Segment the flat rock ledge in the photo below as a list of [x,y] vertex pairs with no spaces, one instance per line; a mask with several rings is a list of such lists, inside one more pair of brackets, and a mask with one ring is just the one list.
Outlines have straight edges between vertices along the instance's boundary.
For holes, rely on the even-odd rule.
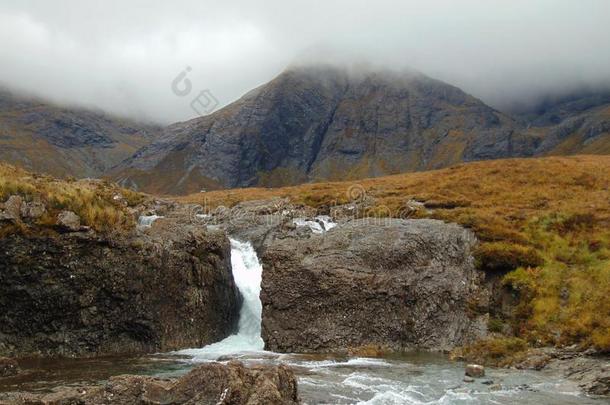
[[65,404],[96,405],[118,404],[125,405],[155,404],[222,405],[290,405],[300,403],[297,390],[297,380],[292,370],[285,365],[271,366],[247,367],[235,360],[226,364],[220,363],[210,363],[199,366],[180,378],[165,379],[147,376],[123,375],[110,378],[107,382],[100,385],[73,387],[58,387],[50,393],[0,393],[0,405],[28,404],[45,405]]

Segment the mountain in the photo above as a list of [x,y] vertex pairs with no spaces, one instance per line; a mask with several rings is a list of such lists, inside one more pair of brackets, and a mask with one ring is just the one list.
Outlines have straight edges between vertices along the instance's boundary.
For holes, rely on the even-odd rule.
[[209,115],[161,128],[106,116],[102,113],[59,107],[0,91],[0,159],[33,170],[61,176],[92,177],[106,176],[128,187],[157,194],[186,194],[202,190],[254,186],[276,187],[314,181],[335,181],[441,168],[461,162],[512,157],[582,154],[610,154],[610,91],[602,90],[577,92],[560,97],[550,97],[531,107],[506,114],[496,110],[458,88],[417,72],[344,68],[326,65],[290,68],[271,81],[251,91],[235,102]]
[[610,90],[601,89],[597,91],[582,91],[544,100],[536,106],[528,111],[522,111],[519,115],[527,126],[530,132],[540,138],[540,142],[534,151],[535,155],[567,155],[579,153],[583,154],[610,154]]
[[0,90],[0,160],[22,166],[28,169],[47,173],[58,176],[100,177],[108,170],[130,156],[137,150],[151,142],[161,129],[151,125],[143,125],[124,119],[114,118],[98,112],[60,107],[40,100],[18,96],[6,90]]
[[234,103],[210,115],[169,126],[158,140],[143,148],[113,171],[113,178],[126,185],[153,192],[181,194],[206,189],[251,186],[278,186],[313,181],[358,178],[443,167],[464,161],[531,155],[536,139],[519,130],[519,122],[495,110],[455,87],[415,72],[368,71],[360,72],[335,67],[320,66],[289,69],[270,82],[250,92]]

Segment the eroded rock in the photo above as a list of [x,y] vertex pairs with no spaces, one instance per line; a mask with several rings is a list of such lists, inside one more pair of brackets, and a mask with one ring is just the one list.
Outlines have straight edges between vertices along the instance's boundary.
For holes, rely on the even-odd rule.
[[79,219],[78,215],[71,211],[63,211],[58,214],[57,221],[57,226],[61,229],[70,232],[76,232],[80,230],[81,226],[80,217]]
[[5,203],[4,206],[4,217],[7,219],[11,219],[16,220],[20,219],[21,214],[21,210],[23,203],[23,197],[16,195],[11,195]]
[[223,232],[209,233],[200,227],[168,220],[144,234],[117,236],[110,240],[92,233],[70,232],[52,236],[44,234],[11,234],[0,239],[0,355],[19,356],[39,355],[46,356],[86,356],[136,352],[152,352],[202,346],[222,339],[232,333],[237,321],[240,298],[231,273],[229,240]]
[[240,362],[229,362],[228,364],[214,363],[205,364],[197,367],[184,376],[176,379],[164,379],[146,376],[125,375],[110,378],[104,385],[84,387],[59,387],[49,394],[9,393],[0,395],[0,404],[17,403],[35,403],[41,405],[70,404],[93,405],[118,404],[125,405],[157,404],[228,405],[291,405],[299,403],[296,378],[292,370],[284,365],[274,366],[263,366],[247,368]]
[[373,219],[368,221],[353,221],[342,224],[322,234],[282,228],[268,234],[259,249],[264,268],[261,297],[263,305],[263,337],[269,350],[284,352],[348,351],[363,346],[374,345],[394,350],[414,348],[449,349],[485,335],[487,314],[477,311],[476,306],[487,301],[487,291],[482,285],[483,275],[475,268],[470,249],[477,242],[472,233],[458,226],[432,220]]

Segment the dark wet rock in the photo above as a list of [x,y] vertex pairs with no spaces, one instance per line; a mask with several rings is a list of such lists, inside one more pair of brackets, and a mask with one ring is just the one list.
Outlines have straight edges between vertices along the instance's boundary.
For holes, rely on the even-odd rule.
[[124,375],[110,378],[108,382],[97,386],[67,387],[59,387],[47,394],[23,393],[10,393],[0,394],[0,404],[28,403],[42,405],[70,404],[93,405],[119,404],[124,405],[158,404],[225,405],[291,405],[300,403],[297,390],[297,380],[292,370],[284,365],[274,366],[258,366],[247,368],[242,363],[233,361],[226,364],[212,363],[199,366],[180,378],[164,379],[146,376]]
[[480,378],[485,376],[485,370],[483,366],[475,364],[467,364],[465,368],[465,375],[471,377],[476,378]]
[[202,227],[165,218],[145,233],[128,235],[102,236],[89,232],[69,232],[51,236],[44,234],[11,234],[0,239],[0,355],[85,356],[135,352],[150,352],[200,346],[220,340],[230,334],[236,325],[240,298],[231,273],[229,240],[223,232],[208,232]]
[[81,228],[80,217],[79,219],[78,215],[71,211],[63,211],[58,214],[57,221],[57,226],[62,230],[69,232],[78,232]]
[[304,228],[279,227],[267,233],[257,249],[264,267],[261,297],[263,305],[263,336],[267,349],[282,352],[308,352],[352,350],[363,346],[374,345],[394,350],[411,348],[448,349],[485,335],[487,314],[476,309],[488,301],[487,292],[482,286],[483,276],[476,268],[470,251],[476,241],[472,233],[458,226],[431,220],[408,220],[386,219],[381,222],[374,220],[367,221],[357,220],[344,223],[322,234],[315,234]]
[[0,378],[14,376],[18,374],[19,370],[18,363],[13,359],[8,358],[4,357],[0,357]]

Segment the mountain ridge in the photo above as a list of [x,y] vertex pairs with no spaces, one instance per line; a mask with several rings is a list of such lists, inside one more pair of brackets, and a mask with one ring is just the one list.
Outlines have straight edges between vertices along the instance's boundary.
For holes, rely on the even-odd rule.
[[[217,188],[258,185],[277,186],[310,181],[365,177],[442,167],[463,161],[512,156],[516,148],[520,156],[527,155],[526,139],[514,134],[517,124],[515,120],[499,112],[458,88],[418,73],[368,72],[356,75],[335,67],[290,68],[268,83],[246,94],[243,98],[208,116],[167,127],[161,139],[144,148],[123,163],[112,174],[113,178],[127,185],[137,185],[154,192],[182,193],[195,191],[200,184],[203,188]],[[177,169],[188,177],[174,178],[178,182],[169,188],[152,184],[162,175]]]
[[353,179],[440,168],[463,162],[501,158],[575,154],[579,153],[610,154],[610,92],[600,91],[547,100],[534,108],[513,115],[503,113],[456,87],[413,70],[394,71],[389,69],[357,68],[329,65],[290,66],[269,82],[251,90],[239,99],[211,114],[162,127],[137,123],[85,110],[70,109],[19,98],[0,91],[0,160],[60,176],[94,177],[105,176],[129,187],[157,194],[186,194],[206,189],[258,186],[276,187],[316,181]]

